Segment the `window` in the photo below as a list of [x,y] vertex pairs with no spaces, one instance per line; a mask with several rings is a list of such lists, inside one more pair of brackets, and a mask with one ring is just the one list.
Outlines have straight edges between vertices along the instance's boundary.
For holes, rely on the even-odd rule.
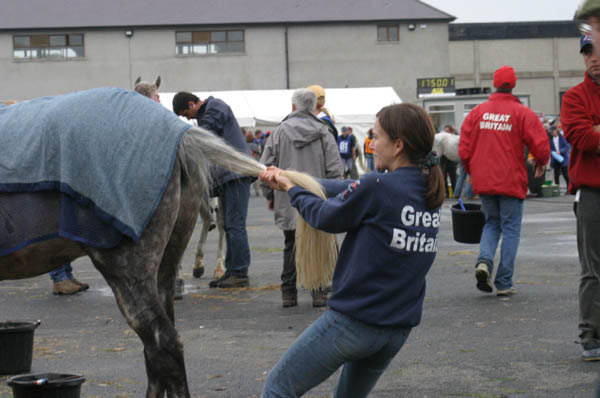
[[182,56],[199,56],[220,54],[245,53],[244,30],[220,30],[218,31],[186,31],[176,32],[176,54]]
[[440,131],[445,124],[455,125],[455,108],[453,104],[431,104],[427,103],[425,106],[426,111],[428,112],[431,117],[436,129],[436,131]]
[[381,42],[392,41],[399,41],[399,25],[378,25],[377,30],[377,40]]
[[13,58],[18,59],[67,59],[84,57],[84,53],[83,34],[36,34],[34,35],[23,35],[13,36]]

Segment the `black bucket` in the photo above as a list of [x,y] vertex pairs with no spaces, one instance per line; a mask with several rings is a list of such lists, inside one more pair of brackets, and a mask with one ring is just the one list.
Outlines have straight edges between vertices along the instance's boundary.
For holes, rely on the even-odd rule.
[[36,374],[31,374],[15,376],[9,379],[7,383],[13,390],[13,398],[80,398],[81,386],[85,381],[85,377],[81,375],[50,373],[38,373]]
[[480,204],[468,203],[464,203],[465,210],[462,210],[458,203],[451,206],[452,218],[452,223],[454,240],[461,243],[479,243],[481,238],[483,227],[485,223],[485,217]]
[[9,321],[0,323],[0,358],[0,375],[25,373],[30,372],[31,368],[33,348],[34,332],[41,322],[38,320],[37,322],[15,321]]

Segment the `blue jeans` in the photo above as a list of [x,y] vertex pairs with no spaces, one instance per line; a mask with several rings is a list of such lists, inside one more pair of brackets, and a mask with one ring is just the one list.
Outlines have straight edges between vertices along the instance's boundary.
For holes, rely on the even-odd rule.
[[250,193],[251,178],[240,178],[228,182],[220,186],[217,191],[218,195],[222,198],[222,205],[224,229],[226,236],[226,248],[225,267],[228,272],[241,276],[247,276],[251,259],[246,223]]
[[367,164],[367,172],[371,172],[375,170],[374,161],[374,155],[372,154],[365,154],[365,156]]
[[[472,188],[472,184],[467,182],[467,174],[463,166],[462,161],[459,161],[458,165],[460,174],[457,179],[456,186],[454,192],[454,198],[472,198],[474,195]],[[462,192],[464,188],[464,193]]]
[[485,215],[485,222],[480,243],[480,252],[477,262],[483,262],[487,264],[491,273],[493,269],[493,261],[500,237],[502,234],[501,254],[497,273],[495,279],[494,284],[498,290],[510,289],[513,285],[512,277],[514,272],[514,266],[519,243],[523,208],[523,200],[518,198],[502,196],[481,195],[482,208]]
[[283,397],[298,397],[325,380],[343,364],[343,369],[335,391],[335,398],[345,398],[366,397],[372,389],[391,361],[404,344],[412,328],[386,328],[371,326],[333,310],[329,309],[300,335],[284,355],[269,373],[262,394],[262,398]]
[[61,267],[49,272],[49,274],[53,282],[60,282],[64,280],[71,279],[73,278],[72,271],[72,267],[70,263],[67,263],[62,266]]

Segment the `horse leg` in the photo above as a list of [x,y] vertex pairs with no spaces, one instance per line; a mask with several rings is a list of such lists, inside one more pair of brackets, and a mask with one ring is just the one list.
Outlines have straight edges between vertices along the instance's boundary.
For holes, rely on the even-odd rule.
[[194,266],[193,271],[193,276],[196,278],[200,278],[204,274],[205,268],[203,261],[204,253],[203,248],[206,242],[210,226],[212,219],[210,218],[208,219],[201,215],[202,220],[202,224],[199,241],[197,247]]
[[[120,310],[130,326],[138,335],[143,342],[148,384],[146,398],[162,398],[166,392],[169,397],[189,397],[182,344],[172,321],[172,296],[174,285],[171,285],[171,302],[170,309],[165,308],[165,291],[161,288],[160,297],[157,279],[164,252],[178,217],[180,197],[180,165],[176,163],[164,194],[153,216],[142,234],[139,245],[126,238],[113,249],[98,249],[86,247],[86,251],[113,291]],[[174,283],[176,261],[170,269],[171,275],[170,280]],[[163,279],[168,279],[166,267],[160,272]]]
[[217,226],[219,235],[218,242],[217,258],[216,267],[213,274],[214,279],[218,279],[222,277],[226,272],[224,264],[225,233],[224,226],[224,222],[222,208],[222,200],[219,196],[219,200],[217,210]]

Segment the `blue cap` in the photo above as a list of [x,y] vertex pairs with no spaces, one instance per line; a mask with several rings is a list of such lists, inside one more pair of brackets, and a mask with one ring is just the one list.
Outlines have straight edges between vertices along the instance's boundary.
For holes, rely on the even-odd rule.
[[592,39],[590,35],[581,35],[580,42],[580,53],[582,52],[584,48],[588,45],[592,45]]

